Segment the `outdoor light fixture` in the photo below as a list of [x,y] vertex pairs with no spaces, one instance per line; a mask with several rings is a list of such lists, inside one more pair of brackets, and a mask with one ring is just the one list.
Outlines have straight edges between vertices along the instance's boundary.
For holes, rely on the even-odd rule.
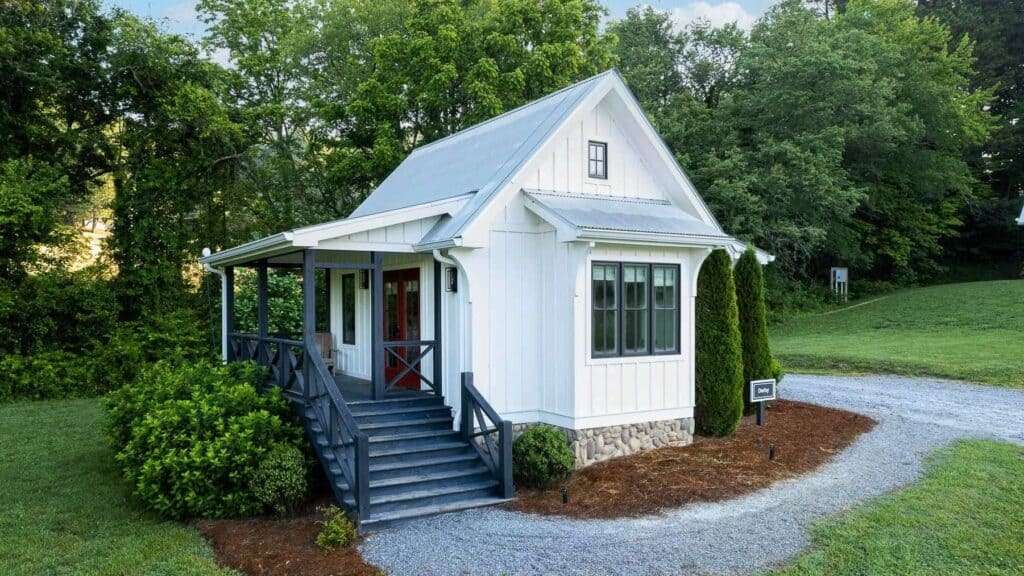
[[360,287],[365,290],[369,288],[369,270],[360,270]]
[[568,504],[569,500],[569,496],[568,489],[567,487],[563,485],[560,489],[561,496],[563,505],[564,504]]
[[446,267],[446,291],[449,292],[456,293],[458,290],[458,270],[454,267]]

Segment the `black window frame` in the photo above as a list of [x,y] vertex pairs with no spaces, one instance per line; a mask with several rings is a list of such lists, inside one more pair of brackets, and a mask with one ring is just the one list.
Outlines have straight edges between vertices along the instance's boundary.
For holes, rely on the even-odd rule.
[[[356,274],[355,272],[341,274],[341,296],[340,300],[342,313],[341,332],[341,339],[343,345],[355,346],[358,340],[357,331],[357,314],[358,286]],[[352,324],[351,341],[347,340],[347,335],[346,324],[349,320],[345,304],[345,296],[346,280],[351,278],[352,300],[352,316],[351,320]]]
[[[588,277],[590,297],[590,324],[591,328],[590,339],[592,357],[597,358],[608,358],[621,356],[622,344],[622,330],[621,267],[615,262],[603,262],[595,261],[591,263],[590,272]],[[595,325],[594,316],[596,311],[595,307],[594,280],[594,266],[609,266],[616,267],[615,288],[615,301],[614,316],[616,325],[614,333],[615,337],[615,345],[613,351],[598,351],[594,344],[594,333]],[[608,312],[609,308],[601,308],[600,312]]]
[[[608,146],[607,142],[588,140],[588,177],[593,179],[608,180]],[[596,159],[592,154],[595,147],[602,149],[602,159]],[[593,166],[601,167],[600,171],[595,173]]]
[[[628,358],[677,355],[681,353],[682,320],[681,315],[681,266],[675,263],[595,260],[590,262],[590,273],[588,277],[590,296],[589,300],[591,359],[619,358]],[[611,266],[616,268],[616,344],[614,352],[601,352],[596,350],[594,344],[594,315],[593,270],[594,266]],[[647,328],[646,351],[625,352],[625,291],[624,266],[638,266],[646,267],[647,297]],[[666,268],[673,269],[675,273],[675,305],[674,309],[675,329],[674,348],[658,351],[655,346],[656,310],[654,287],[654,268]]]

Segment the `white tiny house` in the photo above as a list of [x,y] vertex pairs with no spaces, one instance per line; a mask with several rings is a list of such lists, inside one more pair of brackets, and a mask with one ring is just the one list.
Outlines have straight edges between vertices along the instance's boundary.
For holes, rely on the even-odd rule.
[[[724,248],[737,255],[746,247],[723,231],[614,69],[413,151],[347,219],[290,231],[207,256],[203,263],[223,271],[239,265],[323,267],[330,276],[330,338],[338,388],[346,403],[363,394],[382,402],[389,393],[420,391],[442,398],[459,427],[466,427],[467,407],[486,403],[500,421],[521,427],[540,422],[559,427],[568,435],[580,465],[648,448],[691,441],[694,404],[694,301],[700,265],[713,248]],[[470,387],[462,385],[466,373],[473,374]],[[264,333],[255,342],[270,342]]]

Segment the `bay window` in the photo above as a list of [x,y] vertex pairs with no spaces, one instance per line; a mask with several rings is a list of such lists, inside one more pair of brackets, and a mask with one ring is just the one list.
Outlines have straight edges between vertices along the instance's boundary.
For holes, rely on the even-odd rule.
[[593,262],[591,275],[592,337],[592,357],[639,356],[674,354],[680,351],[680,318],[679,265],[663,264],[605,262]]

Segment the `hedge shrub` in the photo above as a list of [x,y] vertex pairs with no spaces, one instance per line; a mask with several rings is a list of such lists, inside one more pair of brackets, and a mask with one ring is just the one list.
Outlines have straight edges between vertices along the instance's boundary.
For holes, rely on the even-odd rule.
[[263,370],[249,364],[216,365],[208,361],[190,364],[163,361],[146,368],[134,383],[111,394],[107,400],[107,433],[117,452],[116,460],[137,496],[151,508],[170,518],[199,517],[225,517],[257,514],[266,511],[266,502],[253,490],[252,481],[264,461],[282,445],[300,447],[303,438],[301,430],[290,418],[290,408],[277,391],[258,393],[257,384],[264,375]]
[[274,446],[259,464],[255,473],[250,480],[250,488],[255,496],[266,509],[280,516],[293,511],[302,503],[308,492],[308,466],[303,452],[293,445],[281,443]]
[[739,259],[734,270],[736,297],[741,338],[743,366],[743,383],[744,409],[745,413],[752,413],[754,407],[750,400],[748,383],[752,380],[772,378],[772,359],[769,348],[765,302],[765,294],[764,279],[761,265],[752,249],[748,249]]
[[513,445],[513,469],[518,483],[524,486],[536,488],[546,488],[566,478],[572,472],[575,462],[575,458],[564,435],[554,427],[545,425],[537,425],[529,428],[516,439]]
[[729,436],[737,428],[743,412],[743,370],[740,334],[735,289],[730,258],[724,250],[715,250],[706,259],[699,273],[696,300],[695,368],[696,372],[696,428],[699,434],[711,436]]
[[89,364],[76,354],[60,351],[45,351],[29,356],[14,354],[0,357],[0,402],[21,399],[35,400],[48,399],[60,399],[90,396],[100,392],[92,383]]
[[101,390],[116,390],[135,380],[143,368],[158,361],[191,362],[214,359],[214,351],[203,323],[191,310],[179,310],[120,325],[113,333],[106,344],[97,348],[90,356],[96,367],[97,388]]

